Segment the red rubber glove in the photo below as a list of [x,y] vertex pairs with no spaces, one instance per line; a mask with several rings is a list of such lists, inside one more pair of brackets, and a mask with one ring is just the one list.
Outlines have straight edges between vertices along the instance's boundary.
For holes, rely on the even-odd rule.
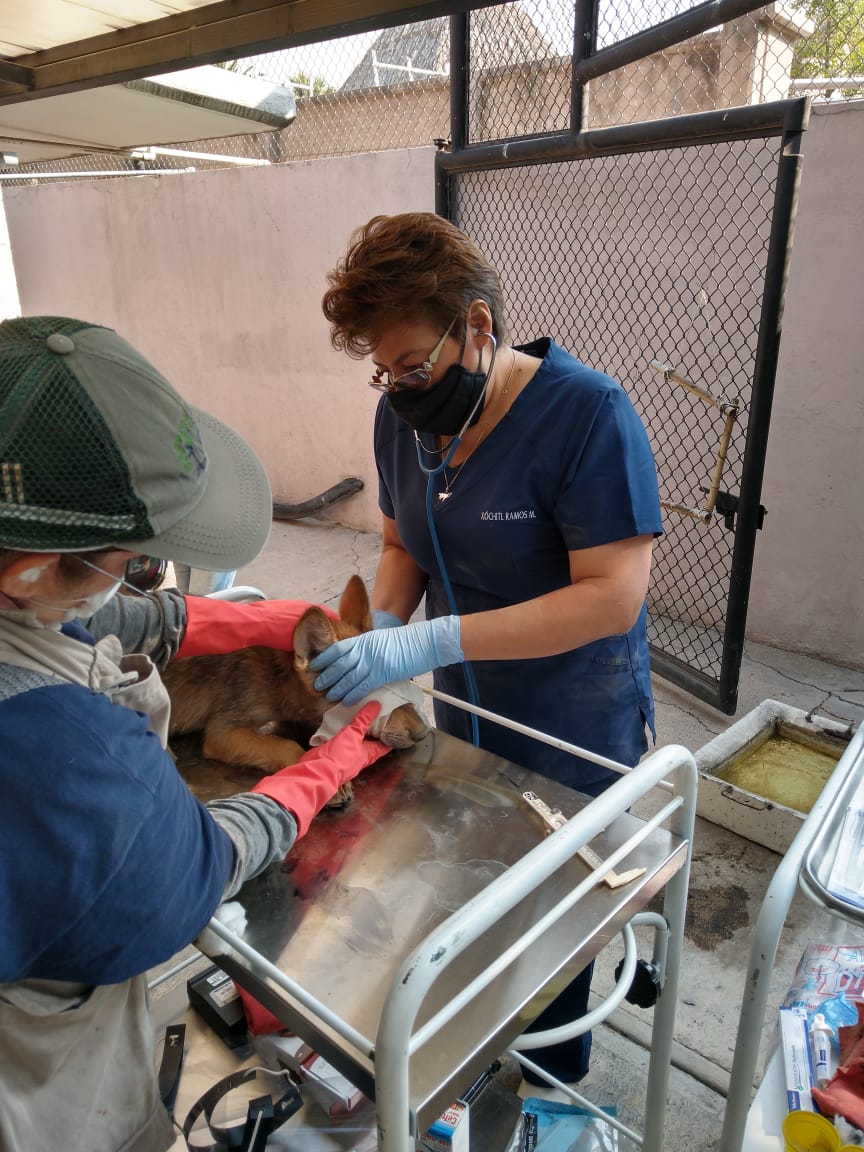
[[860,1128],[864,1123],[864,1059],[860,1057],[839,1067],[825,1089],[813,1088],[812,1093],[821,1113],[827,1117],[842,1116],[856,1127]]
[[[184,596],[187,618],[185,632],[175,658],[226,653],[258,644],[289,651],[293,649],[293,635],[297,623],[310,604],[304,601],[284,600],[270,600],[247,604],[196,596]],[[335,620],[339,617],[331,609],[322,606],[324,611]]]
[[263,778],[250,790],[254,793],[269,796],[293,814],[298,826],[298,838],[304,835],[314,817],[334,795],[341,785],[357,776],[362,771],[392,750],[376,740],[363,738],[380,711],[380,703],[372,701],[361,709],[351,723],[330,740],[308,751],[296,764],[285,767],[274,774]]

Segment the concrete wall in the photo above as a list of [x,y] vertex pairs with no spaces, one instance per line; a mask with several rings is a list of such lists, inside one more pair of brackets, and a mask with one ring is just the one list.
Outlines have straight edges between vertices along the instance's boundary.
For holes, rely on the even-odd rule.
[[[231,422],[254,443],[267,465],[276,500],[296,503],[352,474],[365,479],[365,491],[333,507],[328,516],[365,531],[377,529],[376,486],[370,448],[375,395],[364,387],[368,368],[332,351],[319,305],[327,271],[341,254],[349,231],[375,213],[433,208],[433,148],[369,154],[259,169],[15,188],[4,195],[23,312],[60,312],[111,324],[138,345],[189,397]],[[758,540],[748,628],[751,638],[858,667],[864,666],[864,638],[861,444],[864,440],[864,401],[861,388],[864,243],[858,190],[864,181],[864,105],[816,107],[806,139],[805,164],[763,499],[769,514]]]
[[434,209],[433,148],[372,154],[265,168],[45,185],[6,191],[5,201],[23,313],[68,315],[112,326],[141,350],[189,398],[230,423],[255,446],[266,465],[276,501],[294,504],[318,494],[349,475],[365,478],[366,488],[335,507],[334,516],[365,530],[378,530],[377,483],[371,459],[371,428],[377,394],[365,386],[370,368],[333,351],[320,305],[328,271],[341,254],[350,231],[376,213]]
[[3,205],[2,192],[0,192],[0,317],[5,318],[20,316],[20,306],[15,272],[7,223]]
[[747,633],[755,640],[864,668],[864,276],[864,221],[861,192],[864,181],[864,102],[816,105],[804,141],[804,165],[762,499],[768,511],[764,529],[758,536]]

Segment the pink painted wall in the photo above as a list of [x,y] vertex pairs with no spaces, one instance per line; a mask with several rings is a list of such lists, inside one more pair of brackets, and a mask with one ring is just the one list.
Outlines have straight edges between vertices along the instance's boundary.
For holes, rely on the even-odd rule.
[[803,145],[804,163],[762,498],[768,513],[763,531],[758,534],[747,635],[779,647],[830,658],[853,667],[864,667],[864,276],[864,103],[814,105]]
[[[61,312],[111,324],[139,346],[190,398],[217,413],[249,438],[264,459],[277,501],[301,502],[351,474],[365,479],[365,491],[334,506],[326,516],[367,532],[379,528],[370,436],[376,396],[365,387],[368,368],[332,351],[320,306],[326,273],[341,253],[350,230],[376,213],[433,208],[433,148],[424,148],[293,163],[272,168],[46,185],[3,192],[22,312]],[[864,479],[861,464],[864,435],[864,288],[864,233],[859,192],[864,182],[864,103],[816,107],[805,140],[805,162],[763,496],[769,514],[758,540],[748,622],[750,638],[856,667],[864,667]]]
[[329,269],[335,264],[352,229],[377,213],[434,209],[434,147],[260,168],[50,184],[3,192],[23,313],[68,315],[112,326],[139,348],[186,397],[230,423],[255,446],[267,468],[275,500],[289,504],[311,498],[349,475],[364,479],[365,490],[333,506],[329,516],[364,530],[378,530],[377,483],[371,449],[376,393],[365,387],[369,367],[332,350],[320,303]]

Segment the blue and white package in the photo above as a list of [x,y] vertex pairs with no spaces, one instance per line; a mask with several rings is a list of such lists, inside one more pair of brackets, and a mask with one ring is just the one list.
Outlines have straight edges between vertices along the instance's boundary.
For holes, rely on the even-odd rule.
[[831,1044],[836,1063],[839,1063],[839,1028],[844,1027],[852,1027],[858,1022],[858,1014],[855,1005],[842,992],[836,996],[827,998],[817,1005],[815,1011],[822,1015],[828,1026],[832,1031]]
[[806,1011],[801,1008],[780,1007],[780,1028],[785,1077],[788,1111],[815,1111],[812,1095],[813,1077],[808,1030],[808,1020]]
[[[523,1102],[523,1131],[522,1152],[618,1152],[618,1130],[580,1107],[538,1098],[528,1097]],[[606,1107],[601,1110],[613,1118],[617,1116],[617,1108]]]
[[845,815],[827,885],[829,891],[860,908],[864,908],[864,779],[859,784]]

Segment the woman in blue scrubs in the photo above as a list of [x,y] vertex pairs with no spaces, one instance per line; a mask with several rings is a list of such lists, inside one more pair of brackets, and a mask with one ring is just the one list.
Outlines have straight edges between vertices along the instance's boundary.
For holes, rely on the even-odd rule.
[[[654,538],[662,529],[655,468],[645,429],[621,385],[587,366],[546,337],[518,347],[508,344],[500,281],[493,267],[463,231],[432,213],[377,216],[352,236],[346,254],[331,273],[323,304],[334,347],[374,363],[372,386],[381,391],[374,436],[384,540],[373,595],[377,630],[330,646],[313,664],[330,699],[353,703],[381,684],[434,670],[435,688],[462,699],[472,699],[484,708],[632,767],[647,749],[646,724],[654,733],[645,604]],[[595,797],[618,777],[614,772],[481,719],[478,744],[498,755]],[[587,1072],[590,1036],[531,1052],[532,1059],[564,1082],[575,1082]],[[586,1011],[590,968],[535,1021],[534,1028],[549,1028]],[[435,701],[437,727],[471,741],[471,714]],[[426,621],[405,625],[425,594]]]

